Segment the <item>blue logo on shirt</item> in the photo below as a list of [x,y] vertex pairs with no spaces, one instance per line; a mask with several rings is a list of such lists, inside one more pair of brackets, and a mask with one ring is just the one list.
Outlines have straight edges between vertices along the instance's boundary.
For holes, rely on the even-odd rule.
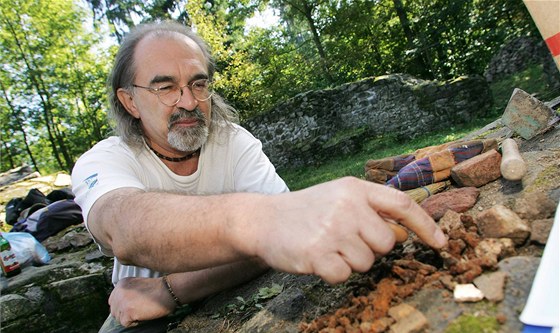
[[90,189],[94,187],[98,182],[98,177],[97,179],[98,173],[95,173],[84,180],[84,182],[87,186],[89,190]]

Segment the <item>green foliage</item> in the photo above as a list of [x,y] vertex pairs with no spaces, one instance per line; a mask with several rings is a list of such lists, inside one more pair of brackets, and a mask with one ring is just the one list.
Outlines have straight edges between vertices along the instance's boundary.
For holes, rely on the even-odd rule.
[[9,155],[10,159],[1,159],[0,166],[3,170],[26,163],[34,165],[36,169],[45,172],[60,170],[70,171],[77,156],[105,135],[107,128],[103,110],[105,103],[105,81],[108,62],[97,62],[97,57],[104,58],[104,52],[92,48],[101,41],[99,36],[84,31],[82,23],[85,12],[68,1],[47,2],[11,1],[0,0],[0,38],[2,45],[0,56],[3,64],[1,106],[2,119],[9,120],[1,124],[3,156]]
[[530,94],[536,94],[536,97],[544,101],[546,101],[555,97],[555,95],[550,94],[547,90],[546,80],[542,65],[533,65],[518,73],[513,74],[503,79],[492,83],[491,88],[494,100],[495,107],[502,110],[506,107],[509,100],[515,87],[523,90]]
[[276,283],[272,283],[271,287],[266,287],[260,288],[255,298],[257,301],[266,300],[273,298],[280,294],[283,290],[283,285],[280,285]]
[[[0,171],[27,163],[42,171],[69,170],[78,156],[109,133],[105,111],[106,99],[105,82],[115,50],[105,42],[110,35],[120,40],[134,23],[172,17],[191,26],[208,41],[213,51],[219,72],[215,78],[217,90],[239,111],[242,120],[264,112],[281,102],[307,91],[327,88],[369,77],[392,73],[408,73],[423,78],[449,79],[465,74],[482,74],[489,60],[505,42],[516,37],[538,33],[522,1],[494,0],[454,1],[442,0],[377,0],[373,1],[313,0],[156,0],[147,2],[138,0],[117,0],[113,1],[87,0],[83,2],[0,0],[0,57],[2,61],[0,101]],[[257,10],[272,7],[279,16],[279,24],[264,28],[247,28],[244,22]]]
[[273,298],[280,294],[283,290],[283,286],[276,283],[272,283],[271,287],[263,287],[259,289],[257,293],[247,300],[240,296],[235,297],[236,301],[237,302],[226,305],[224,311],[221,313],[216,313],[212,315],[212,318],[227,317],[231,315],[236,315],[247,316],[263,308],[262,302]]
[[154,0],[149,2],[142,0],[119,0],[113,1],[89,0],[84,0],[91,9],[93,16],[93,23],[94,27],[98,27],[106,23],[111,27],[111,35],[120,42],[124,36],[137,21],[145,22],[157,20],[174,19],[184,24],[188,24],[189,20],[188,14],[185,10],[185,0]]
[[[241,112],[243,117],[248,117],[265,111],[278,103],[302,92],[330,87],[367,77],[393,73],[409,73],[425,79],[449,79],[463,75],[482,74],[489,60],[507,40],[521,35],[538,33],[523,3],[517,2],[481,0],[471,1],[447,1],[443,0],[397,1],[393,0],[357,1],[324,0],[320,1],[299,0],[295,1],[273,0],[268,4],[278,11],[282,25],[250,30],[234,52],[244,52],[243,61],[250,61],[252,72],[236,72],[221,86],[228,98]],[[402,17],[398,17],[396,3],[401,3]],[[232,78],[240,73],[243,78],[238,81]]]

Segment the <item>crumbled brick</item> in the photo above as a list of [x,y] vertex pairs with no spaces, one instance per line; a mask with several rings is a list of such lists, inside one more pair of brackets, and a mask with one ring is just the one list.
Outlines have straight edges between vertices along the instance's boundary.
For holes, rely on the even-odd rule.
[[463,187],[479,187],[497,179],[501,176],[500,166],[501,156],[496,150],[490,150],[490,151],[474,157],[458,164],[451,169],[451,176],[457,184]]

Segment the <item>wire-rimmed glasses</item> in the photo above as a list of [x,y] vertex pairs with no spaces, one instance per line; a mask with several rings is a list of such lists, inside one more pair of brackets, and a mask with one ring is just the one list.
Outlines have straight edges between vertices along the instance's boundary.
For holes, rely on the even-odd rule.
[[161,103],[167,106],[174,106],[178,104],[182,97],[184,88],[188,87],[191,93],[196,100],[202,102],[210,99],[213,94],[210,80],[206,79],[198,79],[182,87],[177,84],[168,83],[156,88],[141,86],[135,84],[131,85],[136,88],[140,88],[145,89],[157,95],[158,98]]

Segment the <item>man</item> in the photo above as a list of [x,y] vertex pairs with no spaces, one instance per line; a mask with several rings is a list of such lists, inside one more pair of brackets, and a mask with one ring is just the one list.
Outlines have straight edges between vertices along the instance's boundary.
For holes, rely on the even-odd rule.
[[86,226],[104,253],[116,257],[112,280],[116,287],[110,298],[111,314],[102,328],[104,332],[122,332],[125,326],[135,326],[136,331],[156,331],[155,326],[165,324],[163,317],[172,312],[177,305],[188,303],[255,277],[269,267],[296,274],[316,274],[329,283],[343,282],[354,271],[368,271],[377,256],[387,253],[394,246],[395,238],[385,219],[397,220],[417,233],[427,244],[439,248],[445,244],[445,237],[424,211],[402,192],[352,178],[346,178],[290,193],[263,152],[259,141],[238,125],[233,124],[234,112],[210,87],[215,69],[206,44],[191,31],[175,23],[165,22],[139,26],[129,33],[117,54],[110,81],[111,116],[115,119],[119,136],[102,141],[79,159],[72,173],[76,201],[82,208]]

